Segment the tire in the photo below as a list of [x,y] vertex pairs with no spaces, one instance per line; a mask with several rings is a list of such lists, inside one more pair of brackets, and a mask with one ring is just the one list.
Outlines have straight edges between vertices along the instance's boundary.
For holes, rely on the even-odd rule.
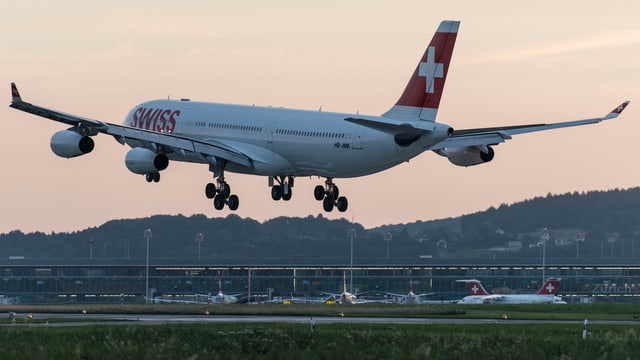
[[348,206],[348,201],[346,197],[342,196],[337,199],[337,202],[336,207],[337,207],[339,212],[344,212],[347,210]]
[[284,193],[284,190],[282,196],[282,200],[287,201],[291,200],[292,196],[292,190],[289,186],[288,193]]
[[214,184],[212,183],[208,183],[205,188],[205,194],[208,199],[212,199],[215,197],[216,193],[216,189]]
[[325,190],[323,186],[319,185],[315,187],[314,192],[314,197],[317,201],[321,201],[324,199],[325,195]]
[[280,200],[282,198],[283,194],[283,193],[282,189],[280,185],[273,185],[271,189],[271,195],[273,200],[276,201]]
[[225,198],[219,194],[220,195],[215,196],[215,197],[213,200],[213,204],[215,209],[217,210],[221,210],[224,208],[225,204]]
[[336,185],[332,185],[331,190],[332,188],[332,193],[333,199],[338,199],[339,197],[339,189]]
[[224,199],[228,199],[231,194],[231,189],[229,184],[225,182],[221,185],[220,194],[222,195]]
[[334,202],[332,198],[328,196],[324,198],[323,203],[323,208],[326,212],[330,212],[332,211],[334,207]]
[[147,173],[145,176],[146,181],[149,183],[151,183],[153,180],[153,178],[151,173]]
[[239,199],[237,195],[230,195],[228,199],[227,200],[227,205],[229,209],[229,210],[234,211],[238,209],[239,203]]
[[153,181],[157,183],[160,181],[160,173],[158,172],[154,172],[156,173],[152,173]]

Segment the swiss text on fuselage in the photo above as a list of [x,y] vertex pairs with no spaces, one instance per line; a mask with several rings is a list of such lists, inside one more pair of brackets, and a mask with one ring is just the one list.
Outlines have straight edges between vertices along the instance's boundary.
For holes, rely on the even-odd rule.
[[141,107],[135,110],[130,123],[129,126],[136,128],[158,132],[173,133],[175,129],[177,118],[182,114],[180,110],[161,109]]

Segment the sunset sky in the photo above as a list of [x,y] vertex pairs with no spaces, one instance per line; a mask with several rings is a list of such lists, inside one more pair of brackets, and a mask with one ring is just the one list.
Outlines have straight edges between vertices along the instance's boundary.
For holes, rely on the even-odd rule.
[[241,202],[237,215],[262,221],[279,216],[317,216],[351,219],[368,227],[458,216],[545,195],[640,186],[640,161],[638,154],[640,129],[640,1],[440,1],[441,5],[425,1],[154,1],[23,1],[4,2],[0,16],[0,88],[5,87],[5,106],[0,107],[2,170],[0,193],[0,234],[14,230],[51,232],[72,231],[100,225],[112,219],[145,217],[157,214],[227,216],[231,211],[215,211],[203,188],[213,178],[206,165],[171,163],[158,184],[150,184],[123,166],[127,149],[108,136],[98,135],[93,153],[69,160],[56,157],[49,148],[50,136],[65,125],[10,109],[10,82],[16,82],[25,101],[86,117],[120,124],[131,107],[145,100],[168,97],[217,102],[247,104],[378,115],[395,103],[441,19],[462,21],[437,120],[458,129],[571,120],[604,115],[626,99],[632,102],[619,119],[595,125],[520,135],[496,147],[496,157],[491,163],[467,168],[456,167],[431,151],[395,168],[363,178],[335,179],[341,193],[350,199],[347,213],[323,213],[321,203],[313,200],[313,188],[324,179],[297,177],[291,202],[272,202],[266,178],[228,173],[227,178]]

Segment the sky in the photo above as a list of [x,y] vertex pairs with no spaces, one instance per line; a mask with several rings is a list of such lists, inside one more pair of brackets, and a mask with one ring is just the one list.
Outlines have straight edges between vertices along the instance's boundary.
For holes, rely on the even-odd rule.
[[49,137],[66,126],[9,108],[11,82],[16,82],[25,101],[77,115],[120,124],[129,110],[142,101],[166,97],[228,103],[257,105],[379,115],[395,103],[441,19],[462,21],[437,119],[458,129],[584,119],[604,115],[626,99],[632,101],[620,118],[595,125],[520,135],[496,147],[494,161],[464,169],[429,151],[394,168],[367,177],[334,180],[349,200],[348,212],[323,213],[321,202],[313,200],[313,188],[324,179],[297,177],[291,202],[272,202],[267,178],[229,173],[225,176],[240,199],[237,215],[263,221],[279,216],[347,218],[368,227],[454,217],[550,194],[632,188],[640,184],[640,169],[636,155],[640,125],[640,1],[441,1],[233,1],[22,1],[4,2],[0,14],[0,86],[5,86],[6,106],[0,107],[0,151],[2,158],[0,197],[0,234],[14,230],[52,232],[77,231],[115,219],[141,218],[159,214],[228,216],[229,209],[218,212],[204,195],[204,185],[213,179],[207,166],[172,162],[159,183],[151,184],[126,169],[123,160],[128,149],[109,136],[98,135],[94,152],[71,160],[57,157],[50,151]]

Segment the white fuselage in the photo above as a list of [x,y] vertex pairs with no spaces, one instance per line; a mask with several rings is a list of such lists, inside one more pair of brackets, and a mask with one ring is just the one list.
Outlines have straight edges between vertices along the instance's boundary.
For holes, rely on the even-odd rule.
[[[435,139],[426,134],[407,147],[401,147],[395,143],[393,135],[344,120],[358,115],[314,111],[296,110],[272,107],[247,106],[174,100],[155,100],[140,104],[131,110],[123,122],[125,126],[166,133],[197,139],[212,144],[222,144],[228,148],[235,148],[254,159],[251,167],[228,163],[226,170],[242,173],[271,176],[288,176],[355,177],[376,173],[411,159],[443,139]],[[206,163],[212,162],[198,154],[173,152],[167,155],[173,160]],[[136,140],[127,139],[127,143],[133,147],[142,145]],[[382,119],[377,116],[366,116],[367,119]]]
[[554,303],[558,304],[560,303],[564,304],[565,303],[560,297],[552,295],[526,294],[510,294],[508,295],[470,295],[465,297],[458,302],[458,304],[484,304],[489,303],[512,304],[519,304]]

